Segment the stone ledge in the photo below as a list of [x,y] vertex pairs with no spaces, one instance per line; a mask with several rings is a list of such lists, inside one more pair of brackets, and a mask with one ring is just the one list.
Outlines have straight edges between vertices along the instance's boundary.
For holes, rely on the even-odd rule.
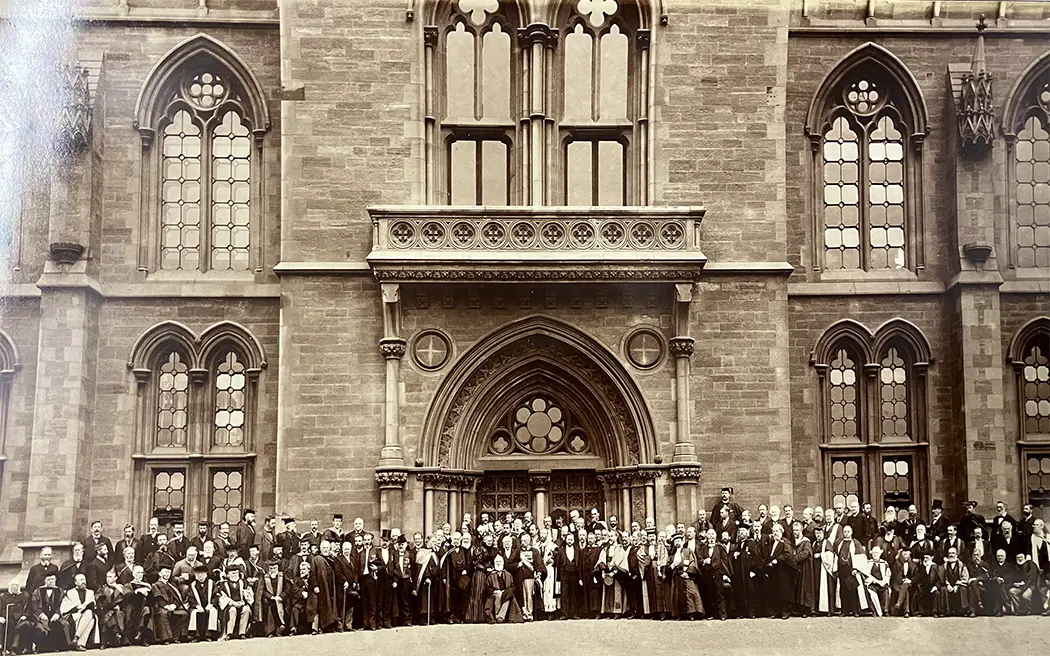
[[861,281],[855,282],[841,281],[833,282],[801,282],[788,284],[788,296],[851,296],[874,295],[932,295],[943,294],[946,290],[945,285],[938,281]]
[[314,262],[302,261],[287,261],[278,263],[272,270],[279,276],[292,275],[371,275],[372,269],[366,261],[318,261]]
[[125,7],[123,6],[82,8],[72,19],[76,22],[107,24],[139,24],[213,26],[234,25],[240,27],[252,27],[272,29],[279,29],[279,18],[276,11],[258,10],[233,10],[207,9],[203,11],[197,8],[178,9],[174,8]]

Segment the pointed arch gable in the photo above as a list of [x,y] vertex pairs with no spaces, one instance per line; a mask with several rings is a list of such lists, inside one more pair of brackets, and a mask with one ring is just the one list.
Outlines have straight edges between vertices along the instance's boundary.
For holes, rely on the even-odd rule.
[[136,101],[134,126],[142,136],[145,144],[151,143],[158,124],[170,100],[168,93],[176,82],[178,71],[185,66],[201,59],[209,60],[228,74],[232,83],[241,95],[241,105],[257,141],[270,129],[270,120],[264,92],[258,80],[242,58],[220,41],[202,32],[175,46],[156,63],[149,73]]
[[[617,8],[615,16],[619,19],[635,25],[640,29],[651,29],[661,14],[655,13],[662,10],[662,0],[616,0]],[[549,25],[556,26],[560,28],[564,27],[578,15],[577,8],[579,0],[540,0],[533,12]]]
[[883,352],[892,344],[904,344],[908,349],[912,359],[911,364],[930,364],[933,360],[931,347],[923,332],[914,324],[901,318],[897,318],[886,322],[877,328],[874,334],[873,354],[876,359],[880,359]]
[[1050,51],[1047,51],[1029,64],[1016,80],[1007,96],[1002,115],[1002,132],[1008,135],[1015,135],[1019,130],[1026,117],[1029,106],[1028,99],[1038,80],[1050,74]]
[[826,128],[829,110],[835,106],[831,102],[832,96],[852,71],[865,66],[872,66],[884,71],[896,85],[901,94],[904,106],[899,108],[903,118],[913,131],[913,135],[924,135],[929,132],[929,113],[925,99],[913,74],[899,58],[884,47],[873,42],[869,42],[849,52],[825,75],[811,101],[806,118],[805,133],[812,136],[823,134]]
[[[450,22],[452,15],[457,13],[459,0],[419,0],[423,7],[424,25],[438,25]],[[497,11],[502,13],[517,26],[524,27],[533,21],[530,12],[530,4],[524,0],[498,0],[498,7]]]
[[126,367],[131,370],[149,370],[160,349],[169,344],[173,344],[183,351],[188,360],[187,364],[191,369],[199,366],[196,345],[197,339],[192,330],[182,323],[175,321],[165,321],[155,325],[143,333],[136,341],[130,353]]
[[233,346],[245,360],[246,369],[258,371],[267,367],[267,363],[262,345],[252,332],[242,325],[231,321],[223,321],[210,326],[203,331],[198,339],[201,365],[207,366],[216,355],[216,351],[224,346]]
[[1007,361],[1011,363],[1022,363],[1027,355],[1026,351],[1037,336],[1042,336],[1050,343],[1050,317],[1042,316],[1030,320],[1017,330],[1010,342],[1008,349]]
[[843,319],[829,326],[820,337],[811,353],[811,364],[818,365],[827,365],[835,357],[834,350],[846,344],[852,347],[857,355],[862,358],[861,363],[871,362],[872,356],[871,341],[873,335],[867,328],[858,322],[848,319]]
[[560,367],[587,371],[579,380],[588,382],[590,393],[608,404],[606,410],[616,418],[612,423],[619,433],[614,442],[618,451],[609,466],[624,466],[651,462],[656,453],[655,429],[647,404],[640,390],[618,359],[609,349],[572,325],[545,315],[533,315],[510,323],[481,338],[459,358],[440,385],[429,407],[419,443],[418,455],[427,467],[460,468],[473,457],[470,433],[479,394],[492,389],[488,384],[506,368],[515,368],[524,363],[546,360]]

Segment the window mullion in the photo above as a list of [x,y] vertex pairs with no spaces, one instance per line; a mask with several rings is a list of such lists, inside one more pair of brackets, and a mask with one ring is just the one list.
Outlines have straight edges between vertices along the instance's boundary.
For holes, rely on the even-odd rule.
[[483,45],[484,33],[483,29],[475,31],[474,46],[474,109],[475,119],[479,120],[484,117],[484,111],[482,99],[484,70],[483,71],[484,61]]
[[592,42],[591,54],[592,56],[592,99],[591,97],[592,111],[591,118],[595,121],[600,120],[600,116],[601,72],[600,62],[601,60],[601,42],[600,35],[596,30],[592,32],[588,30],[591,36]]
[[600,205],[599,191],[600,187],[599,182],[599,140],[591,140],[592,155],[591,170],[591,205],[596,206]]
[[479,206],[483,205],[484,192],[483,187],[484,178],[483,173],[483,160],[484,140],[479,138],[474,141],[475,145],[475,204]]
[[210,120],[202,122],[201,137],[201,198],[199,240],[199,268],[202,273],[211,270],[211,235],[213,218],[212,193],[213,164],[212,159],[212,142],[217,114],[213,114]]
[[862,271],[868,271],[870,267],[870,204],[869,181],[870,155],[870,132],[874,125],[873,123],[860,130],[860,150],[858,161],[859,165],[858,178],[860,182],[859,198],[860,204],[858,217],[860,230],[859,240],[860,248],[860,263]]

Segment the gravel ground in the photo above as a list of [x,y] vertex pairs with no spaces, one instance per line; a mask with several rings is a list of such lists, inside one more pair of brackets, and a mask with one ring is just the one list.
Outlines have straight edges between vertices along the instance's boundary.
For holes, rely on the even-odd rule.
[[310,656],[343,655],[362,652],[384,656],[419,654],[527,654],[531,656],[562,656],[566,654],[630,654],[634,656],[702,654],[790,654],[852,656],[866,653],[897,656],[944,654],[971,656],[979,654],[1045,654],[1050,643],[1050,619],[1041,617],[1006,617],[1002,618],[879,618],[834,618],[775,620],[770,619],[689,622],[630,620],[587,620],[490,626],[470,625],[417,627],[388,630],[200,644],[125,648],[105,651],[110,656],[261,656],[278,655]]

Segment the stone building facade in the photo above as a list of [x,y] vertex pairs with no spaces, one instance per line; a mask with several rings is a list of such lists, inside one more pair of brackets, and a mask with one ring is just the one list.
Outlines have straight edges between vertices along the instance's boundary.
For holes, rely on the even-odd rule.
[[[527,510],[544,515],[592,505],[628,521],[688,519],[731,484],[740,503],[812,505],[859,499],[881,508],[943,499],[952,516],[966,499],[1050,508],[1050,12],[1044,3],[734,0],[85,0],[75,13],[76,42],[59,129],[61,151],[48,169],[3,172],[22,181],[5,270],[0,353],[0,566],[15,573],[44,545],[67,546],[99,518],[114,536],[127,521],[238,521],[242,510],[326,521],[334,511],[376,526],[428,529],[465,512]],[[5,120],[6,144],[18,144],[19,121]]]

